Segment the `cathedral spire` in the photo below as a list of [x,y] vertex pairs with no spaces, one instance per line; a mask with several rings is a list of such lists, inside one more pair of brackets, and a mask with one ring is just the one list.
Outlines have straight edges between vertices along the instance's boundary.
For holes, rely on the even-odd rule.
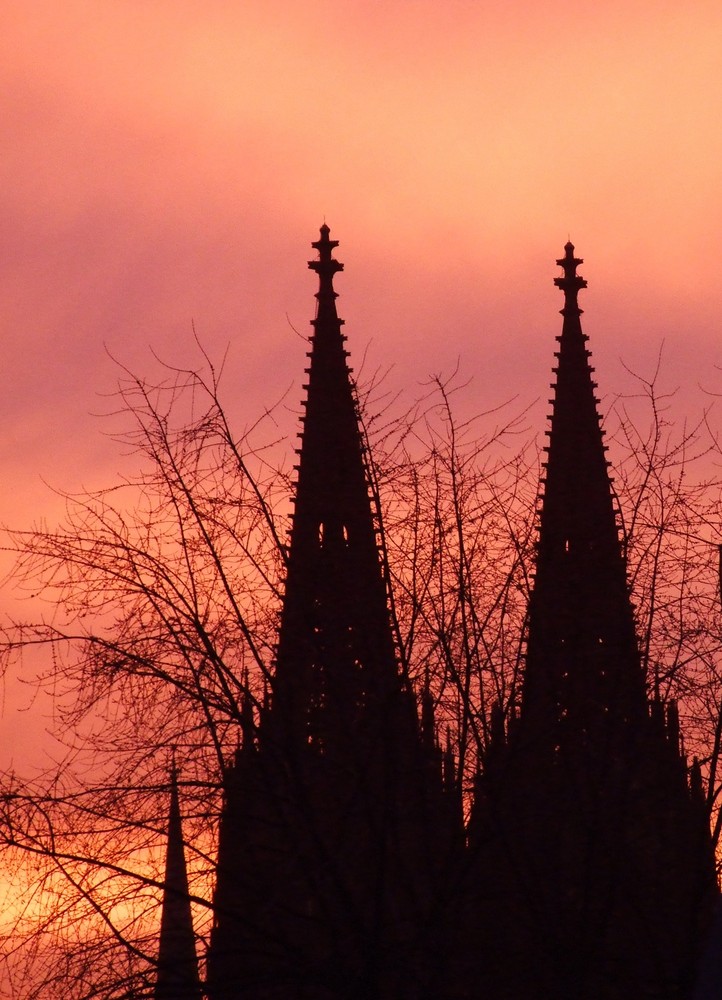
[[158,972],[155,991],[155,1000],[200,1000],[201,993],[183,842],[177,771],[174,759],[171,772],[171,787],[164,885],[158,958]]
[[426,692],[422,736],[413,695],[397,660],[378,545],[376,511],[370,492],[366,450],[333,282],[343,266],[332,256],[337,244],[325,223],[314,244],[319,258],[308,263],[318,279],[297,470],[297,478],[271,700],[256,729],[253,751],[239,757],[228,773],[220,828],[214,925],[208,962],[209,995],[215,1000],[313,996],[415,1000],[430,954],[438,961],[440,931],[434,919],[448,891],[440,872],[462,829],[454,795],[445,796],[430,693]]
[[554,282],[564,292],[563,325],[559,342],[549,438],[546,450],[545,479],[540,514],[536,579],[530,607],[527,667],[523,697],[526,716],[546,714],[546,723],[584,732],[605,719],[627,720],[646,713],[646,698],[612,490],[586,335],[582,332],[578,294],[588,283],[576,272],[583,259],[576,257],[570,241],[557,263],[564,271]]
[[285,594],[278,645],[273,715],[284,718],[284,730],[293,729],[296,740],[324,745],[338,738],[342,741],[359,721],[359,710],[372,708],[400,684],[388,617],[386,589],[380,563],[363,444],[352,377],[335,302],[334,276],[344,268],[332,255],[339,242],[331,239],[328,225],[322,225],[319,239],[312,244],[319,256],[308,265],[319,277],[308,378]]
[[648,706],[612,486],[587,339],[581,326],[578,296],[587,283],[577,272],[582,262],[569,241],[558,263],[563,273],[554,280],[564,297],[540,506],[535,580],[529,606],[525,672],[519,718],[505,734],[502,719],[492,719],[493,739],[475,797],[470,843],[480,858],[478,879],[487,896],[479,917],[488,939],[486,966],[497,962],[507,989],[487,988],[488,995],[529,998],[594,996],[600,1000],[618,1000],[648,995],[677,1000],[690,995],[683,984],[692,967],[696,929],[703,924],[715,881],[702,809],[689,800],[676,706],[658,701]]

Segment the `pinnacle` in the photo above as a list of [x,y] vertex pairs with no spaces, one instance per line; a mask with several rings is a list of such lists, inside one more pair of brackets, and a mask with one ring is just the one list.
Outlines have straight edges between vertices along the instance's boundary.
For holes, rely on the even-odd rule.
[[555,262],[563,269],[564,273],[563,277],[554,278],[554,284],[565,292],[565,308],[572,307],[578,310],[577,301],[577,294],[579,290],[587,287],[587,281],[577,274],[577,266],[583,263],[583,259],[574,256],[574,246],[569,240],[564,248],[566,254]]
[[332,253],[339,244],[338,240],[329,239],[330,229],[325,222],[320,228],[320,239],[312,242],[311,246],[319,252],[319,260],[308,261],[308,266],[318,274],[321,280],[321,290],[322,292],[327,281],[329,290],[332,290],[331,282],[335,273],[343,270],[344,265],[333,258]]

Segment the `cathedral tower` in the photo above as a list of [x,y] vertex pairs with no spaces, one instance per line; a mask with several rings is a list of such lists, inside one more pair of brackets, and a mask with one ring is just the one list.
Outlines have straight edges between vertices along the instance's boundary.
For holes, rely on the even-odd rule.
[[209,962],[211,999],[308,1000],[414,1000],[431,994],[441,974],[437,951],[444,918],[439,870],[453,839],[441,822],[443,794],[439,748],[421,737],[414,694],[397,661],[388,612],[386,584],[379,556],[375,513],[369,495],[367,461],[332,279],[344,267],[332,256],[336,245],[325,224],[313,245],[319,257],[308,264],[319,278],[288,560],[271,702],[229,771],[220,836],[216,915]]
[[651,996],[673,1000],[690,996],[696,944],[715,891],[709,832],[688,787],[686,764],[680,745],[676,705],[648,704],[616,515],[587,342],[581,326],[578,292],[586,287],[572,243],[567,243],[555,284],[565,293],[539,522],[536,576],[530,601],[526,666],[519,717],[493,755],[494,763],[481,784],[486,802],[477,804],[470,839],[487,892],[483,922],[489,929],[490,975],[501,984],[496,996],[534,998],[583,996],[589,1000],[633,1000]]

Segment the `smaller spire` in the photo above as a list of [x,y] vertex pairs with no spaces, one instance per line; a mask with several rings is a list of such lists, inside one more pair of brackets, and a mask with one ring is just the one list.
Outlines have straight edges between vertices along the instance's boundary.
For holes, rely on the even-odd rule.
[[434,704],[434,700],[430,685],[430,676],[427,668],[421,696],[421,731],[422,741],[429,750],[434,750],[436,746],[436,730]]
[[587,287],[587,281],[576,273],[577,266],[583,263],[583,259],[574,257],[574,246],[569,240],[564,247],[565,255],[555,262],[565,271],[563,277],[554,278],[554,284],[565,292],[565,305],[562,314],[571,308],[579,314],[583,311],[578,307],[577,299],[578,291]]
[[154,1000],[200,1000],[201,993],[182,833],[182,825],[179,800],[178,778],[174,747],[172,752],[170,801],[164,889],[161,916],[161,924],[158,957],[158,972]]
[[689,779],[691,799],[701,806],[706,807],[706,797],[701,767],[699,759],[695,756],[691,765]]
[[681,735],[678,705],[676,699],[671,699],[667,706],[667,733],[668,739],[675,753],[679,754],[681,750]]
[[456,785],[456,765],[451,736],[451,728],[447,725],[446,732],[446,742],[443,757],[443,782],[445,790],[453,790]]
[[249,687],[248,674],[246,671],[244,682],[244,690],[241,697],[241,718],[240,718],[242,737],[242,747],[244,751],[252,751],[255,746],[255,739],[256,729],[254,715],[253,699]]
[[490,724],[490,738],[495,747],[497,748],[505,744],[506,740],[506,731],[503,706],[500,699],[495,699],[491,709]]

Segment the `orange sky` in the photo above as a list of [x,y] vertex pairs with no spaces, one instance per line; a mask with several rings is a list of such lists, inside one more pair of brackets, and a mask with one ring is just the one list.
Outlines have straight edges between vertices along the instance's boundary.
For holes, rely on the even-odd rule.
[[[351,349],[358,359],[370,343],[369,367],[395,365],[392,380],[412,384],[461,360],[482,410],[518,393],[523,402],[542,399],[530,418],[543,428],[560,298],[552,282],[564,242],[571,234],[591,285],[583,300],[603,397],[630,385],[619,359],[649,374],[664,340],[666,386],[679,386],[686,407],[701,406],[700,384],[722,392],[720,321],[722,314],[722,8],[716,0],[683,5],[655,0],[479,3],[474,0],[284,0],[63,0],[4,0],[1,37],[0,308],[3,360],[0,519],[19,526],[54,512],[56,502],[41,480],[69,489],[111,482],[119,460],[97,417],[117,376],[105,348],[140,372],[151,369],[150,346],[173,362],[194,358],[191,322],[215,357],[231,343],[225,394],[240,425],[291,386],[291,402],[300,399],[304,348],[289,324],[306,333],[313,310],[314,277],[305,268],[321,221],[327,219],[347,270],[336,282]],[[10,691],[3,726],[10,743],[20,738]]]

